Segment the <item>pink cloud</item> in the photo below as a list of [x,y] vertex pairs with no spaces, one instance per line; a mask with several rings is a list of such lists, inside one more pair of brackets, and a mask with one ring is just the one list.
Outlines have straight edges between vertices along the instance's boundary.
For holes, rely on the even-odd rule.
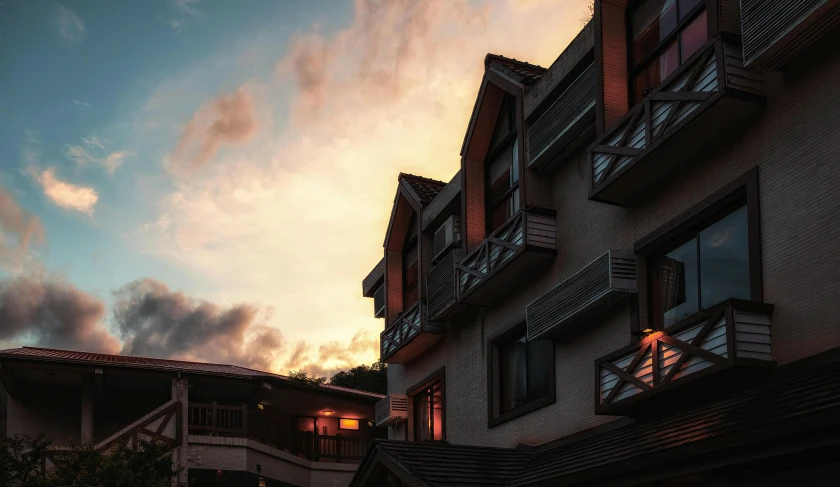
[[217,153],[221,146],[242,144],[249,141],[257,131],[257,123],[252,95],[243,88],[232,93],[221,95],[210,103],[204,105],[197,110],[190,121],[184,126],[176,148],[170,155],[170,164],[173,169],[190,170],[202,166]]
[[92,215],[95,206],[99,198],[98,193],[92,187],[88,187],[77,185],[61,180],[56,177],[53,169],[46,169],[35,175],[41,185],[45,195],[55,204],[62,208]]
[[9,193],[0,185],[0,269],[19,272],[27,257],[30,245],[43,243],[45,239],[45,230],[39,218],[22,208]]

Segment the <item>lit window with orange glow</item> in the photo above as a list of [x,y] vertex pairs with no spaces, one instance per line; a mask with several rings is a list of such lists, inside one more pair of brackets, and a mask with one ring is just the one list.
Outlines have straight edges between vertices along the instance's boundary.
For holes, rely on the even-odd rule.
[[348,419],[340,418],[339,421],[339,429],[344,430],[353,430],[358,431],[360,428],[360,423],[358,419]]

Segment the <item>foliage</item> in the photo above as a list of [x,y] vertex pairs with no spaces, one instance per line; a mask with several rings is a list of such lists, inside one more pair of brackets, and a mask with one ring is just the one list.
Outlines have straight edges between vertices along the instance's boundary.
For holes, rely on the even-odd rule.
[[54,454],[55,464],[44,477],[40,470],[42,458],[48,449],[50,443],[42,434],[35,438],[17,435],[0,439],[0,487],[56,487],[63,486],[86,487],[170,487],[178,473],[173,467],[170,446],[159,441],[139,440],[137,449],[126,448],[112,453],[103,453],[96,450],[90,442]]
[[0,487],[32,487],[46,485],[40,472],[41,460],[50,443],[43,434],[35,438],[27,436],[0,437]]
[[127,448],[107,454],[97,451],[89,441],[80,446],[72,448],[72,452],[56,458],[56,464],[50,475],[49,483],[54,486],[105,487],[169,487],[178,473],[173,467],[169,445],[159,441],[151,441],[140,438],[137,449]]
[[330,384],[382,394],[387,394],[387,365],[379,361],[369,366],[365,365],[361,365],[354,367],[348,371],[341,371],[334,375],[330,380]]
[[583,27],[594,18],[594,0],[589,0],[580,19],[581,25]]
[[316,385],[321,385],[326,383],[327,379],[326,377],[317,377],[314,375],[308,375],[305,371],[301,370],[294,371],[288,371],[288,378],[294,381]]

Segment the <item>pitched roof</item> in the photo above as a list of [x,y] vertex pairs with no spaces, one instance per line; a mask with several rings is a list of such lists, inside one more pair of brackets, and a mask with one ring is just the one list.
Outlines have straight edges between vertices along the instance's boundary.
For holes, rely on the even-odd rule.
[[[233,365],[185,361],[133,356],[105,354],[88,352],[31,347],[23,347],[14,349],[0,350],[0,358],[11,358],[70,363],[97,364],[106,366],[129,367],[154,370],[161,370],[177,372],[196,373],[243,378],[264,378],[294,382],[286,376]],[[360,390],[326,384],[319,386],[331,390],[378,398],[384,397],[383,395]]]
[[363,286],[363,296],[368,297],[373,297],[374,293],[378,287],[377,284],[384,280],[384,257],[377,264],[363,280],[362,284]]
[[519,82],[527,86],[531,86],[541,79],[547,68],[503,56],[496,54],[488,53],[485,58],[485,69],[494,66],[505,74]]
[[[429,486],[504,486],[525,464],[528,454],[522,450],[501,448],[442,444],[438,443],[401,441],[397,440],[378,440],[368,456],[380,452],[399,465],[414,478]],[[359,485],[351,481],[351,486]]]
[[442,189],[446,186],[445,182],[424,177],[405,173],[400,173],[398,177],[398,181],[405,181],[405,182],[421,204],[421,206],[425,206],[433,200]]
[[789,368],[780,368],[775,378],[725,398],[659,418],[616,423],[605,431],[593,432],[555,446],[548,444],[527,451],[516,449],[489,449],[485,451],[480,447],[453,445],[438,446],[407,442],[387,442],[378,447],[409,473],[430,486],[469,485],[472,478],[477,485],[506,485],[512,487],[585,483],[590,486],[618,474],[643,471],[657,465],[694,458],[699,455],[739,450],[757,452],[756,445],[776,440],[784,442],[790,433],[808,434],[840,424],[840,360],[792,373]]

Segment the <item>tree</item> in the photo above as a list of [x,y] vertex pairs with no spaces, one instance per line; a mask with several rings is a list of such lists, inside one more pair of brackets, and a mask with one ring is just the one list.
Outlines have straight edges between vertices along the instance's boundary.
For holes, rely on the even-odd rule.
[[51,443],[42,434],[35,438],[24,435],[16,435],[12,437],[0,437],[0,486],[7,487],[32,487],[45,485],[44,479],[40,474],[41,459]]
[[580,20],[582,28],[584,26],[592,20],[594,16],[594,0],[589,0],[586,6],[583,14]]
[[327,379],[326,377],[317,377],[314,375],[308,375],[305,371],[301,370],[296,370],[294,371],[289,371],[288,374],[289,379],[298,382],[316,385],[321,385],[326,383]]
[[365,365],[361,365],[354,367],[348,371],[342,371],[335,374],[330,380],[330,384],[382,394],[387,394],[387,364],[378,361],[369,366]]
[[110,453],[104,453],[96,450],[91,442],[86,442],[79,446],[73,447],[71,451],[56,458],[55,468],[51,470],[48,480],[50,486],[107,487],[170,487],[174,478],[179,474],[173,467],[170,445],[156,440],[147,440],[141,438],[136,449],[126,448]]

